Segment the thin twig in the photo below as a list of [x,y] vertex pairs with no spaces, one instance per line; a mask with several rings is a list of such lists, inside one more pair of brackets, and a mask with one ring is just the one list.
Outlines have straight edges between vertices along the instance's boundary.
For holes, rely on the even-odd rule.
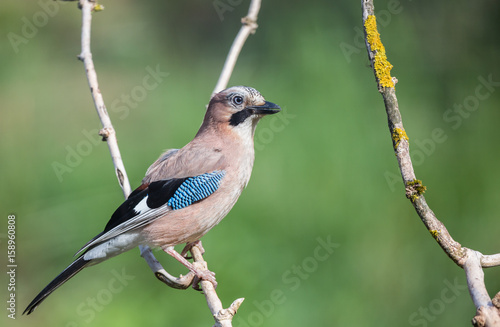
[[[103,127],[99,133],[103,138],[107,142],[115,169],[119,184],[122,190],[126,199],[131,192],[131,188],[117,142],[116,134],[105,106],[102,94],[99,88],[96,71],[94,65],[90,46],[91,34],[92,11],[96,5],[94,1],[86,0],[80,0],[80,7],[82,11],[82,37],[81,42],[82,50],[78,58],[83,61],[89,85],[95,106]],[[193,276],[189,275],[178,278],[173,277],[166,272],[156,259],[148,246],[141,245],[139,246],[141,254],[155,274],[156,277],[170,286],[177,288],[183,288],[190,278],[191,282]]]
[[384,100],[393,146],[405,187],[406,196],[411,202],[422,221],[430,233],[449,257],[459,266],[465,270],[469,288],[472,298],[478,312],[478,317],[485,317],[486,326],[500,326],[499,311],[491,305],[492,301],[485,288],[482,267],[500,266],[500,254],[484,255],[476,251],[464,247],[453,239],[443,223],[439,221],[434,213],[428,205],[423,194],[427,188],[416,177],[410,156],[409,145],[409,139],[404,127],[396,95],[395,86],[398,80],[390,75],[392,66],[389,62],[377,28],[373,0],[362,0],[362,13],[365,36],[365,41],[369,57],[375,76],[378,88]]
[[[215,327],[232,327],[232,320],[238,309],[244,300],[244,298],[235,299],[228,309],[224,309],[220,300],[218,297],[213,284],[209,281],[202,280],[200,284],[207,301],[209,308],[215,320]],[[203,258],[202,253],[198,245],[194,245],[190,250],[193,256],[194,261],[198,269],[204,270],[208,270],[207,264]]]
[[[83,61],[89,85],[97,112],[100,118],[103,128],[99,133],[108,144],[118,180],[126,199],[131,192],[130,184],[126,172],[120,153],[115,132],[105,106],[103,98],[98,85],[97,77],[90,49],[91,29],[92,12],[96,5],[94,1],[88,0],[80,0],[79,4],[82,11],[82,49],[79,59]],[[205,281],[201,281],[202,288],[206,297],[207,303],[215,319],[215,326],[226,327],[232,326],[232,319],[239,307],[243,301],[241,298],[234,301],[228,309],[223,309],[221,302],[217,295],[211,282]],[[152,253],[151,249],[147,246],[139,246],[141,255],[146,261],[158,279],[171,287],[181,289],[185,289],[193,283],[194,275],[191,271],[186,275],[177,278],[169,274],[161,265]],[[251,26],[250,31],[255,30],[256,26],[255,22],[260,5],[260,1],[252,1],[249,13],[250,20],[246,25]],[[200,249],[195,245],[191,250],[196,265],[207,269],[206,263],[203,259]],[[228,80],[232,72],[232,68],[224,73]]]
[[249,7],[249,10],[246,17],[242,18],[242,25],[231,47],[217,83],[213,91],[212,96],[226,88],[227,86],[240,52],[249,35],[254,34],[258,26],[257,23],[257,18],[261,4],[261,0],[252,0]]
[[117,141],[116,134],[107,111],[99,86],[90,48],[91,31],[92,11],[96,3],[85,0],[81,0],[80,4],[82,11],[82,28],[81,43],[82,51],[78,58],[83,61],[91,93],[93,98],[94,104],[103,127],[99,133],[107,142],[114,166],[117,179],[126,199],[131,192],[130,184],[128,178],[121,156]]
[[500,252],[499,254],[489,255],[483,255],[481,254],[480,262],[482,267],[489,267],[500,266]]

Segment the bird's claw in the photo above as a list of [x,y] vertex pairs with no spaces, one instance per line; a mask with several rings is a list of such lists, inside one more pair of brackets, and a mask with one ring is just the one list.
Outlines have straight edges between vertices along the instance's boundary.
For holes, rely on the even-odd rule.
[[[215,273],[209,270],[208,269],[207,264],[203,259],[202,255],[204,251],[201,245],[201,241],[197,241],[188,243],[180,254],[171,247],[164,249],[167,253],[173,257],[186,267],[195,275],[193,281],[193,288],[200,291],[200,285],[199,285],[201,281],[208,281],[212,283],[215,289],[217,287],[217,283],[215,277]],[[185,255],[190,250],[196,260],[192,263],[186,260]]]
[[203,248],[201,240],[197,240],[197,241],[186,243],[185,247],[183,249],[180,254],[185,258],[188,259],[192,259],[192,257],[188,256],[187,253],[191,250],[193,246],[197,246],[200,250],[202,255],[203,253],[204,255],[205,251],[204,248]]
[[217,283],[215,277],[215,273],[209,270],[204,270],[200,271],[199,270],[195,271],[195,277],[194,277],[192,286],[194,290],[200,291],[202,290],[200,284],[201,281],[208,281],[212,283],[214,287],[214,289],[216,289],[218,284]]

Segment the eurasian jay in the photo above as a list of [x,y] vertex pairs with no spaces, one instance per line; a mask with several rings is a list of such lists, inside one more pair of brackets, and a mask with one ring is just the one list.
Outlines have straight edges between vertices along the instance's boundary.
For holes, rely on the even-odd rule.
[[161,248],[182,263],[199,278],[215,282],[213,275],[196,269],[186,258],[174,250],[175,245],[186,243],[188,246],[195,243],[226,216],[234,205],[249,181],[254,161],[254,133],[257,123],[263,116],[278,113],[282,109],[276,104],[265,101],[264,97],[255,89],[243,86],[236,86],[222,91],[213,96],[207,109],[202,125],[193,140],[180,149],[172,149],[165,152],[148,169],[142,183],[114,213],[102,232],[91,240],[78,251],[79,257],[41,291],[28,306],[23,313],[31,314],[40,303],[56,289],[84,268],[99,263],[142,244]]

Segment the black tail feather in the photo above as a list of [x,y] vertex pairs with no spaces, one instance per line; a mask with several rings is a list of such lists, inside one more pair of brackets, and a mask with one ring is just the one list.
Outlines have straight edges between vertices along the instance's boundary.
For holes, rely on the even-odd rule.
[[27,307],[22,314],[31,314],[43,300],[47,297],[60,286],[71,278],[88,265],[91,261],[83,259],[83,256],[81,256],[71,264],[61,273],[44,288],[33,300]]

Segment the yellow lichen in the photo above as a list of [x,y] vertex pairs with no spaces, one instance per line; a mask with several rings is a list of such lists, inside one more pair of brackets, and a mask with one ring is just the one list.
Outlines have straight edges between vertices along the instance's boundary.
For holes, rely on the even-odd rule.
[[421,180],[415,179],[414,180],[406,182],[405,188],[406,192],[406,197],[410,199],[413,203],[414,202],[418,199],[419,195],[423,194],[426,190],[426,186],[424,186]]
[[430,230],[431,235],[437,240],[437,239],[439,235],[439,231],[437,230]]
[[102,11],[106,8],[103,5],[99,4],[96,3],[94,6],[93,11],[96,12]]
[[412,181],[407,182],[408,187],[409,186],[413,186],[413,188],[417,191],[418,195],[424,194],[426,190],[426,186],[424,186],[421,180],[415,179]]
[[406,133],[403,129],[398,128],[394,128],[392,134],[392,138],[394,142],[394,149],[397,149],[401,140],[404,139],[404,140],[409,141],[409,139]]
[[367,37],[367,41],[371,47],[371,51],[374,52],[374,67],[376,76],[381,87],[394,87],[394,83],[390,73],[393,67],[387,59],[385,48],[381,42],[380,35],[377,29],[376,22],[376,17],[373,15],[369,15],[365,21],[364,25]]

